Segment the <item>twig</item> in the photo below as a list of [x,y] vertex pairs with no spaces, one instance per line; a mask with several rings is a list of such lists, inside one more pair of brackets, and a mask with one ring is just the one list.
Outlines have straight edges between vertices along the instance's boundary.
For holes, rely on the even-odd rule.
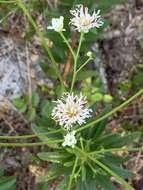
[[30,60],[29,55],[27,43],[26,44],[25,49],[26,57],[27,71],[28,84],[28,88],[29,102],[29,106],[31,107],[32,106],[31,102],[32,94],[32,88],[31,73]]

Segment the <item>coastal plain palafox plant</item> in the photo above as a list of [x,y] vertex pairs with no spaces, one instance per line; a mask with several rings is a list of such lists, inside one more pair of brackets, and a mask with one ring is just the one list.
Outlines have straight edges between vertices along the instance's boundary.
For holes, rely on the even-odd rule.
[[[81,58],[80,53],[82,49],[82,45],[87,34],[93,29],[102,27],[104,23],[99,11],[95,11],[91,14],[88,8],[82,5],[78,5],[70,11],[72,17],[69,22],[70,30],[74,32],[76,30],[80,35],[77,48],[72,47],[69,40],[64,33],[66,30],[64,22],[65,20],[64,16],[52,18],[51,25],[47,27],[48,31],[54,32],[54,35],[62,38],[73,58],[72,76],[67,85],[63,79],[61,72],[51,51],[47,46],[45,41],[45,37],[39,30],[37,25],[30,15],[27,6],[20,0],[16,0],[17,5],[21,8],[38,34],[51,62],[51,66],[55,72],[56,78],[62,90],[62,96],[57,93],[57,100],[53,99],[49,101],[47,100],[41,103],[37,94],[33,96],[30,109],[29,109],[27,99],[23,99],[23,104],[20,104],[19,100],[14,101],[21,110],[24,104],[24,111],[33,110],[30,119],[34,135],[28,135],[21,137],[7,137],[7,139],[22,138],[30,138],[37,137],[43,142],[29,143],[0,143],[1,146],[17,146],[21,147],[26,146],[31,146],[48,145],[49,149],[45,146],[42,152],[37,153],[38,161],[49,161],[51,164],[47,171],[43,176],[39,176],[37,181],[38,185],[37,190],[42,189],[47,189],[50,181],[56,179],[60,176],[63,178],[59,180],[56,190],[95,190],[99,187],[108,190],[116,190],[117,188],[114,184],[115,181],[122,185],[126,190],[134,190],[134,188],[126,181],[133,176],[133,173],[128,170],[123,168],[122,164],[128,161],[129,157],[125,153],[123,157],[115,153],[119,151],[130,150],[137,150],[137,147],[128,149],[127,145],[138,141],[140,137],[140,133],[136,132],[126,135],[115,133],[110,129],[105,129],[107,125],[107,118],[124,107],[141,94],[143,90],[140,91],[125,102],[112,110],[108,104],[101,115],[95,118],[96,105],[88,100],[91,100],[90,97],[86,97],[82,92],[79,93],[75,86],[79,74],[84,68],[93,58],[93,53],[89,50],[85,56],[85,62],[79,64]],[[111,104],[112,96],[102,96],[102,93],[99,99],[102,99]]]
[[[132,177],[132,173],[130,171],[126,170],[121,167],[122,163],[123,163],[129,159],[125,157],[123,158],[112,153],[112,149],[116,149],[122,148],[136,139],[138,139],[138,132],[127,136],[121,136],[117,134],[113,134],[110,130],[106,134],[104,130],[107,123],[99,123],[95,129],[90,128],[90,124],[84,132],[80,131],[78,134],[79,126],[85,124],[87,119],[91,117],[92,109],[85,107],[87,102],[85,97],[81,94],[80,95],[76,95],[73,93],[75,81],[78,76],[77,70],[81,70],[78,67],[78,63],[79,55],[84,36],[90,30],[95,27],[98,28],[102,26],[103,22],[100,15],[99,16],[100,10],[96,14],[95,10],[92,15],[90,15],[87,8],[82,5],[78,5],[75,10],[70,11],[74,17],[70,20],[70,24],[72,25],[73,29],[78,31],[80,34],[79,45],[76,52],[71,46],[68,41],[64,35],[63,31],[65,31],[64,26],[64,20],[63,16],[56,18],[52,18],[52,25],[46,28],[56,31],[62,38],[67,45],[70,51],[73,56],[74,61],[73,70],[73,75],[71,85],[70,92],[64,94],[62,98],[57,100],[52,112],[52,116],[55,120],[58,126],[61,126],[62,130],[62,134],[65,134],[64,139],[62,144],[63,148],[60,146],[57,150],[50,152],[42,152],[38,153],[38,157],[42,160],[44,160],[52,162],[51,171],[52,174],[47,176],[43,176],[40,182],[44,181],[48,181],[63,174],[64,178],[60,183],[57,189],[65,189],[69,190],[73,188],[80,190],[96,189],[99,186],[105,189],[117,189],[109,178],[113,176],[117,182],[121,183],[126,189],[133,190],[134,188],[129,185],[124,179],[127,178]],[[91,58],[92,53],[88,51],[87,56]],[[109,152],[104,151],[105,147],[109,149]],[[86,65],[83,63],[84,67]]]

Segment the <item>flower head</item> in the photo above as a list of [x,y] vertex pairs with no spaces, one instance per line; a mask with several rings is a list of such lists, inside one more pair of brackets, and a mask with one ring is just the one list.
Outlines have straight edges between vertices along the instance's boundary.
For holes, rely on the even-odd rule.
[[67,146],[71,146],[73,149],[74,147],[77,142],[76,138],[75,137],[75,131],[73,131],[68,133],[67,133],[65,137],[64,135],[64,143],[63,141],[62,146],[65,146],[63,147]]
[[89,32],[90,29],[95,27],[98,28],[103,25],[103,22],[100,15],[100,10],[98,10],[96,14],[95,9],[92,15],[89,14],[88,9],[89,8],[82,6],[84,5],[77,5],[77,8],[75,10],[71,10],[70,12],[74,17],[71,19],[70,20],[71,22],[70,23],[76,28],[74,29],[80,31],[78,32],[82,32],[86,33]]
[[88,51],[86,55],[89,57],[92,57],[92,52],[90,51]]
[[59,124],[59,125],[63,126],[67,129],[69,130],[73,125],[74,124],[80,124],[78,125],[84,124],[86,119],[92,116],[91,115],[92,110],[85,107],[86,103],[87,103],[86,99],[87,98],[81,95],[83,94],[81,94],[78,96],[73,94],[67,93],[60,99],[56,101],[56,105],[52,112],[52,116]]
[[62,16],[59,17],[61,18],[52,18],[52,22],[51,20],[52,26],[48,26],[47,29],[52,29],[56,31],[57,32],[61,32],[66,30],[62,27],[64,27],[63,20],[64,22],[64,17]]

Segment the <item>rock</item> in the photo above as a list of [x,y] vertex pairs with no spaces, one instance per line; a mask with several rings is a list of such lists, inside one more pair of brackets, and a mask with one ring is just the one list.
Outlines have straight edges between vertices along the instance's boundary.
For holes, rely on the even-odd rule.
[[[51,81],[47,78],[37,62],[38,62],[39,57],[38,53],[34,51],[34,47],[31,47],[28,43],[28,45],[22,40],[14,38],[11,36],[5,35],[1,35],[0,33],[0,105],[3,104],[4,100],[2,99],[6,99],[11,100],[24,94],[27,94],[29,87],[29,77],[30,77],[32,90],[36,89],[37,85],[42,84],[46,84],[52,85]],[[29,62],[29,67],[27,63],[27,62]]]
[[128,82],[133,75],[135,71],[138,64],[143,64],[143,57],[141,43],[143,40],[143,18],[142,9],[137,9],[135,0],[128,0],[125,4],[116,6],[110,11],[109,15],[109,19],[113,18],[112,19],[111,25],[106,29],[106,33],[103,37],[103,41],[101,45],[102,50],[103,54],[103,61],[105,66],[105,70],[107,74],[108,84],[110,90],[113,95],[118,93],[118,85],[123,82]]

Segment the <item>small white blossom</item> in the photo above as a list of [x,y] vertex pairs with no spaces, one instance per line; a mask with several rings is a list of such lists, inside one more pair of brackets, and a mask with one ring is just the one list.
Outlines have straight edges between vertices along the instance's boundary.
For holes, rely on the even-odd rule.
[[89,8],[82,6],[84,5],[77,5],[77,8],[75,10],[71,10],[70,13],[74,16],[71,20],[70,18],[71,24],[72,25],[76,28],[74,29],[80,31],[78,32],[82,32],[86,33],[89,32],[90,29],[95,27],[98,28],[102,26],[103,24],[103,22],[100,15],[100,10],[97,11],[97,13],[94,11],[96,10],[94,10],[92,15],[89,14],[88,9]]
[[64,27],[64,22],[63,24],[64,20],[64,17],[62,16],[59,17],[61,18],[52,18],[51,24],[53,25],[47,27],[47,29],[51,29],[56,31],[57,32],[61,32],[66,30],[62,27]]
[[85,120],[90,117],[91,117],[91,114],[92,110],[85,107],[86,103],[87,103],[86,99],[87,98],[81,95],[83,94],[77,95],[73,95],[73,93],[67,93],[60,99],[56,101],[56,105],[52,112],[52,116],[59,124],[60,125],[65,127],[68,131],[73,125],[74,124],[78,124],[80,125],[86,123],[86,121]]
[[88,51],[86,55],[89,57],[92,57],[92,52],[90,51]]
[[65,146],[63,147],[67,146],[71,146],[73,149],[74,147],[77,142],[76,138],[75,137],[75,131],[73,131],[68,133],[67,133],[65,137],[64,135],[64,143],[63,141],[62,146]]

